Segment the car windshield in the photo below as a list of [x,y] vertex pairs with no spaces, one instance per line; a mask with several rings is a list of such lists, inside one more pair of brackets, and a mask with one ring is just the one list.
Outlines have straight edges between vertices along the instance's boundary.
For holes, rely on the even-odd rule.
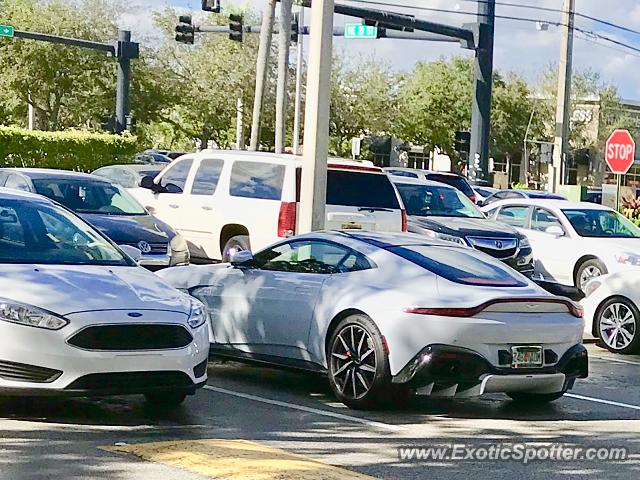
[[421,216],[454,217],[479,218],[484,218],[484,216],[467,197],[460,191],[450,187],[444,186],[415,184],[399,183],[395,183],[404,204],[408,215]]
[[462,177],[457,175],[447,174],[432,173],[428,173],[424,176],[429,180],[446,184],[452,186],[457,189],[464,193],[465,195],[470,196],[474,195],[473,189],[467,181]]
[[498,287],[523,287],[527,285],[526,281],[516,272],[497,260],[492,259],[471,249],[464,248],[427,245],[402,246],[390,247],[390,251],[446,279],[456,283],[475,286]]
[[147,215],[146,210],[121,187],[116,184],[106,182],[68,179],[47,179],[34,179],[33,182],[36,192],[54,200],[77,213],[86,214],[121,215]]
[[82,220],[60,207],[42,202],[13,199],[0,199],[0,262],[14,264],[53,264],[86,265],[129,266],[135,265],[104,237]]
[[579,235],[583,237],[602,238],[640,238],[640,229],[622,215],[612,210],[570,209],[562,209],[564,213],[573,227]]

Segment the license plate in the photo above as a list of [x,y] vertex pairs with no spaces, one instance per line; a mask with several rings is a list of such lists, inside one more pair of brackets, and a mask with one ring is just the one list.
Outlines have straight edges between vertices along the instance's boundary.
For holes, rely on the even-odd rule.
[[344,230],[362,230],[362,225],[354,222],[350,223],[343,223],[341,229]]
[[512,358],[512,368],[528,368],[543,367],[543,348],[540,346],[516,346],[511,348]]

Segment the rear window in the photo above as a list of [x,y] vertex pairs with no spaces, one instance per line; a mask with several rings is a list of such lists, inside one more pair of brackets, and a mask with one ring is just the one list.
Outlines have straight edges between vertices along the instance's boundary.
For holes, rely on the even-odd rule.
[[454,187],[461,191],[468,196],[473,196],[474,192],[468,182],[462,177],[455,175],[449,175],[429,173],[425,175],[428,180],[444,183]]
[[333,205],[374,208],[401,209],[394,189],[387,175],[383,174],[328,169],[326,204]]
[[484,256],[470,249],[440,246],[415,245],[417,246],[405,246],[389,247],[390,251],[446,279],[456,283],[475,286],[504,287],[523,287],[527,285],[515,271],[511,271],[500,262]]
[[283,185],[285,170],[285,166],[281,165],[258,162],[236,161],[232,168],[230,183],[230,195],[238,197],[242,197],[271,200],[281,200]]

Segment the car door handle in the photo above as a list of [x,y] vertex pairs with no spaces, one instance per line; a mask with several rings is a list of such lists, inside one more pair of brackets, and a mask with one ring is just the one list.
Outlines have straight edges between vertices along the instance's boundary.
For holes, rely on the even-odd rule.
[[168,206],[171,208],[175,209],[179,208],[179,205],[175,204],[169,204]]
[[201,206],[202,209],[208,211],[212,211],[213,209],[213,207],[207,206]]

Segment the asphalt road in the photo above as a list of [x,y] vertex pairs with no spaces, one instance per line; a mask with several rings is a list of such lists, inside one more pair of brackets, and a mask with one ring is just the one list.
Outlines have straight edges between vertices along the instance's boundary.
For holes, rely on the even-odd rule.
[[[591,344],[591,374],[566,397],[549,406],[537,407],[516,404],[498,395],[463,401],[417,399],[403,409],[371,412],[355,412],[334,401],[326,381],[321,377],[230,363],[211,364],[209,385],[176,411],[165,411],[148,407],[140,397],[120,397],[100,400],[78,399],[0,400],[0,480],[57,479],[149,479],[184,480],[219,478],[238,480],[335,479],[365,478],[402,479],[465,479],[638,478],[640,467],[640,356],[613,356]],[[397,449],[404,446],[465,445],[465,452],[525,442],[528,447],[555,444],[581,448],[622,447],[628,450],[627,460],[536,460],[527,464],[516,460],[442,459],[401,462]]]

